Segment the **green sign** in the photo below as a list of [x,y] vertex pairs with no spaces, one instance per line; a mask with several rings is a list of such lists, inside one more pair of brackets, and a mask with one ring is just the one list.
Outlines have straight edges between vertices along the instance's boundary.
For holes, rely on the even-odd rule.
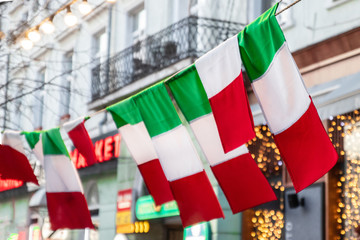
[[19,235],[20,234],[15,233],[11,233],[13,234],[10,234],[9,238],[6,240],[17,240]]
[[190,226],[184,229],[184,240],[209,240],[210,238],[210,227],[208,222],[205,222]]
[[151,195],[150,195],[139,197],[136,203],[136,215],[137,219],[142,220],[152,219],[159,218],[174,216],[178,216],[179,214],[179,210],[176,201],[172,201],[161,205],[162,206],[155,206],[155,204],[153,199]]

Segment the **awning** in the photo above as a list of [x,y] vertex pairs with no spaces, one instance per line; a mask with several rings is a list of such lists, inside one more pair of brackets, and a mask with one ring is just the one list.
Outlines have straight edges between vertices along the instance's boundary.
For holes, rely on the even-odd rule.
[[[308,89],[308,91],[312,97],[314,103],[318,111],[319,115],[322,120],[328,119],[332,116],[335,116],[340,114],[344,114],[360,108],[360,71],[358,73],[351,75],[329,82],[322,84],[317,85]],[[255,127],[257,125],[266,124],[264,117],[260,108],[259,104],[252,104],[251,109],[253,114]]]

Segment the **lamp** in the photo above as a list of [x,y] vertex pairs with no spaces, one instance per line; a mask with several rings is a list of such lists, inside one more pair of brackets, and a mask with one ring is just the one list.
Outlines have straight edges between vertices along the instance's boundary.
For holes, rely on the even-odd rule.
[[33,42],[26,37],[27,38],[23,38],[20,42],[21,46],[26,50],[30,50],[33,46]]
[[41,36],[38,30],[38,28],[36,28],[28,32],[27,36],[29,40],[31,40],[33,42],[38,42],[41,38]]
[[55,27],[52,21],[53,21],[54,16],[51,16],[49,19],[42,23],[40,27],[41,31],[45,33],[46,34],[50,34],[54,32],[55,28]]
[[78,21],[76,16],[71,12],[70,6],[67,6],[67,12],[65,16],[64,17],[64,21],[67,26],[71,27],[77,24]]
[[91,12],[92,8],[92,7],[88,2],[87,0],[83,0],[79,5],[79,10],[81,14],[85,15]]

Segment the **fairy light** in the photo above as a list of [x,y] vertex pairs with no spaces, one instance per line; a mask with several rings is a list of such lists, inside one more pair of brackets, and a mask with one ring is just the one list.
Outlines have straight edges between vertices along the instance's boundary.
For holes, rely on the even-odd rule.
[[30,40],[35,43],[39,41],[40,41],[41,37],[41,36],[37,28],[35,29],[34,29],[28,32],[27,36],[29,40]]
[[33,42],[29,39],[27,38],[23,38],[20,42],[21,46],[26,50],[30,50],[33,46]]
[[86,15],[91,12],[92,8],[93,7],[89,4],[87,0],[84,0],[79,4],[78,8],[79,6],[79,10],[82,15]]
[[65,9],[67,9],[67,12],[65,16],[64,17],[64,21],[67,26],[71,27],[77,24],[78,20],[76,16],[71,12],[70,6],[69,6]]
[[50,34],[54,32],[55,31],[55,27],[52,21],[52,18],[51,18],[47,20],[46,20],[40,25],[40,29],[43,33],[48,34]]
[[328,131],[329,136],[333,143],[340,157],[344,163],[343,170],[338,170],[336,176],[338,180],[335,187],[336,193],[338,194],[336,211],[334,214],[338,235],[336,239],[350,239],[348,240],[357,239],[357,235],[354,230],[359,227],[360,221],[359,212],[360,214],[360,179],[359,175],[360,171],[360,144],[359,140],[360,134],[360,116],[358,110],[354,110],[352,113],[344,115],[339,115],[335,117],[331,117],[330,124]]

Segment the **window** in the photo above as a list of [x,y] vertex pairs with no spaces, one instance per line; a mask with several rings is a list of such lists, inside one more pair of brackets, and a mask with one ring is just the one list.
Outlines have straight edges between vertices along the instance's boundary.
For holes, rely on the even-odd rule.
[[94,35],[93,38],[93,52],[92,54],[94,59],[98,59],[99,61],[98,63],[102,62],[106,59],[107,47],[107,38],[105,30],[102,30]]
[[141,40],[145,38],[146,20],[146,12],[143,5],[142,6],[136,9],[131,15],[131,21],[133,42],[135,42]]
[[[291,27],[294,23],[292,15],[292,8],[290,8],[278,15],[277,16],[278,21],[283,30],[284,29]],[[283,0],[283,1],[279,3],[278,11],[284,8],[293,2],[289,0]],[[274,1],[271,3],[275,4],[277,1],[272,0]]]
[[70,102],[71,82],[73,79],[72,69],[73,67],[73,52],[71,51],[66,53],[63,57],[63,69],[62,86],[63,88],[61,92],[62,92],[60,102],[60,112],[61,120],[65,120],[69,119],[69,110]]
[[[33,120],[35,129],[42,129],[43,119],[44,96],[45,92],[44,90],[44,86],[42,86],[40,90],[36,91],[33,96],[34,96],[33,110],[34,118]],[[43,69],[38,72],[36,82],[37,87],[39,87],[44,84],[45,80],[45,69]]]
[[190,15],[192,15],[197,16],[198,14],[198,9],[199,7],[198,0],[188,0],[190,1],[189,3]]

